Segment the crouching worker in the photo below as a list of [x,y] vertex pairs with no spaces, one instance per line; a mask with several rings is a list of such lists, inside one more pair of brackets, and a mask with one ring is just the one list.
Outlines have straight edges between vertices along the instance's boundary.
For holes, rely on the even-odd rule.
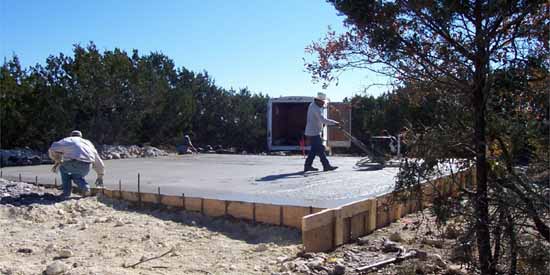
[[184,137],[184,141],[182,145],[177,146],[176,151],[177,149],[178,154],[181,154],[198,153],[198,151],[193,145],[189,136],[190,135],[185,135]]
[[56,173],[58,168],[61,175],[63,191],[62,196],[64,198],[70,197],[72,190],[72,182],[76,183],[84,196],[90,195],[90,189],[88,184],[84,178],[89,172],[92,167],[97,172],[97,179],[95,183],[98,186],[103,186],[104,164],[94,146],[89,140],[83,139],[80,131],[75,130],[71,132],[71,136],[53,143],[48,152],[50,157],[55,163],[51,171]]

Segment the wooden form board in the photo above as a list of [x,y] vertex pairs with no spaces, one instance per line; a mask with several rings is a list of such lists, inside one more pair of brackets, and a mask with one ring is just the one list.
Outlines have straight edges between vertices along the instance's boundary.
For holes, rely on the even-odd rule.
[[327,209],[320,212],[302,217],[302,239],[306,251],[313,252],[329,251],[340,245],[368,234],[376,229],[384,227],[406,215],[421,210],[437,195],[454,196],[458,195],[459,188],[472,183],[472,176],[474,169],[425,182],[421,189],[409,190],[404,191],[382,195],[372,199],[362,200],[331,209]]
[[281,221],[282,211],[282,206],[270,204],[255,203],[255,221],[258,222],[275,225],[282,225],[282,219]]
[[92,192],[114,199],[120,199],[132,202],[137,202],[145,204],[158,204],[171,207],[180,208],[190,211],[200,212],[208,216],[216,217],[228,215],[240,219],[245,219],[250,221],[276,225],[281,225],[301,229],[302,225],[302,217],[314,213],[324,210],[323,208],[266,204],[201,198],[181,196],[166,195],[155,193],[132,192],[106,189],[102,188],[92,188]]
[[334,242],[334,231],[335,217],[336,209],[329,209],[305,216],[302,220],[302,240],[306,251],[311,252],[315,252],[332,250],[335,247]]
[[228,201],[228,215],[229,215],[233,217],[241,219],[254,220],[254,208],[252,203],[243,202],[235,201]]
[[421,210],[438,194],[450,196],[456,196],[463,187],[471,187],[475,185],[475,168],[465,172],[460,172],[450,176],[440,178],[427,182],[421,187],[420,198],[404,201],[394,199],[396,194],[392,193],[383,195],[373,198],[349,203],[333,209],[253,203],[180,196],[174,196],[103,189],[95,189],[94,191],[110,198],[121,199],[132,202],[153,203],[195,211],[211,216],[221,216],[228,215],[236,218],[250,220],[268,224],[281,225],[302,229],[302,238],[306,251],[316,252],[332,250],[337,246],[368,234],[393,222],[408,214]]

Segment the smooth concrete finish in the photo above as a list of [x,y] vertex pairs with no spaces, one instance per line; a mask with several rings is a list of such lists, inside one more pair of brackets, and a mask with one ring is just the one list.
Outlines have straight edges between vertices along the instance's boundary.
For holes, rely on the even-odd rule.
[[[105,161],[106,166],[105,187],[111,189],[118,190],[118,182],[122,182],[122,190],[137,191],[138,173],[140,174],[140,192],[157,193],[159,187],[162,194],[187,196],[229,200],[328,208],[390,192],[394,184],[398,168],[387,168],[371,171],[354,169],[354,164],[360,158],[350,157],[328,157],[332,165],[339,166],[339,170],[328,172],[302,172],[304,160],[302,156],[269,156],[201,154],[197,155],[173,156],[158,158],[147,158],[112,160]],[[3,177],[17,180],[20,173],[23,181],[34,182],[38,176],[38,182],[44,184],[53,184],[55,177],[60,185],[60,176],[50,171],[51,165],[41,165],[39,166],[7,167],[2,168]],[[91,184],[95,180],[95,172],[91,171],[87,178]],[[313,165],[322,168],[317,158]]]

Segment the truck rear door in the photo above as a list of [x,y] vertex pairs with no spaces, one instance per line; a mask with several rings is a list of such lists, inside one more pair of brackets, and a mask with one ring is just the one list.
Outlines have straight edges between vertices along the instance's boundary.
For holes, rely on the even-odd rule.
[[[345,130],[351,133],[351,106],[349,103],[335,102],[330,102],[328,106],[328,118],[339,121]],[[351,145],[351,141],[341,130],[336,127],[328,127],[328,147],[344,147],[349,148]]]

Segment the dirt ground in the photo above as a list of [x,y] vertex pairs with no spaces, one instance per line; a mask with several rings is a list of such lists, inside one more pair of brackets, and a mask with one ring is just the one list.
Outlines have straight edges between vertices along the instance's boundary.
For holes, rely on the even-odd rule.
[[[59,202],[46,201],[19,206],[0,204],[0,241],[4,249],[0,249],[0,274],[43,274],[51,264],[60,266],[64,271],[57,274],[269,274],[277,268],[277,261],[282,262],[289,255],[296,255],[300,248],[300,234],[297,230],[263,225],[253,225],[244,222],[219,218],[214,219],[183,211],[134,210],[125,203],[95,197],[81,198],[75,195],[73,199]],[[169,252],[160,258],[144,262],[133,267],[128,267],[144,260]]]
[[[449,260],[452,256],[449,247],[455,240],[442,238],[445,230],[436,230],[433,219],[423,214],[410,215],[391,225],[353,243],[345,245],[330,253],[303,253],[300,232],[296,230],[221,218],[209,218],[196,213],[167,209],[136,209],[126,203],[99,197],[82,198],[76,195],[71,199],[64,201],[57,200],[50,194],[58,191],[21,183],[10,182],[0,179],[0,274],[226,274],[271,274],[275,275],[308,274],[342,275],[349,274],[468,274],[457,264]],[[355,269],[413,250],[420,252],[420,256],[395,264],[361,273]]]

